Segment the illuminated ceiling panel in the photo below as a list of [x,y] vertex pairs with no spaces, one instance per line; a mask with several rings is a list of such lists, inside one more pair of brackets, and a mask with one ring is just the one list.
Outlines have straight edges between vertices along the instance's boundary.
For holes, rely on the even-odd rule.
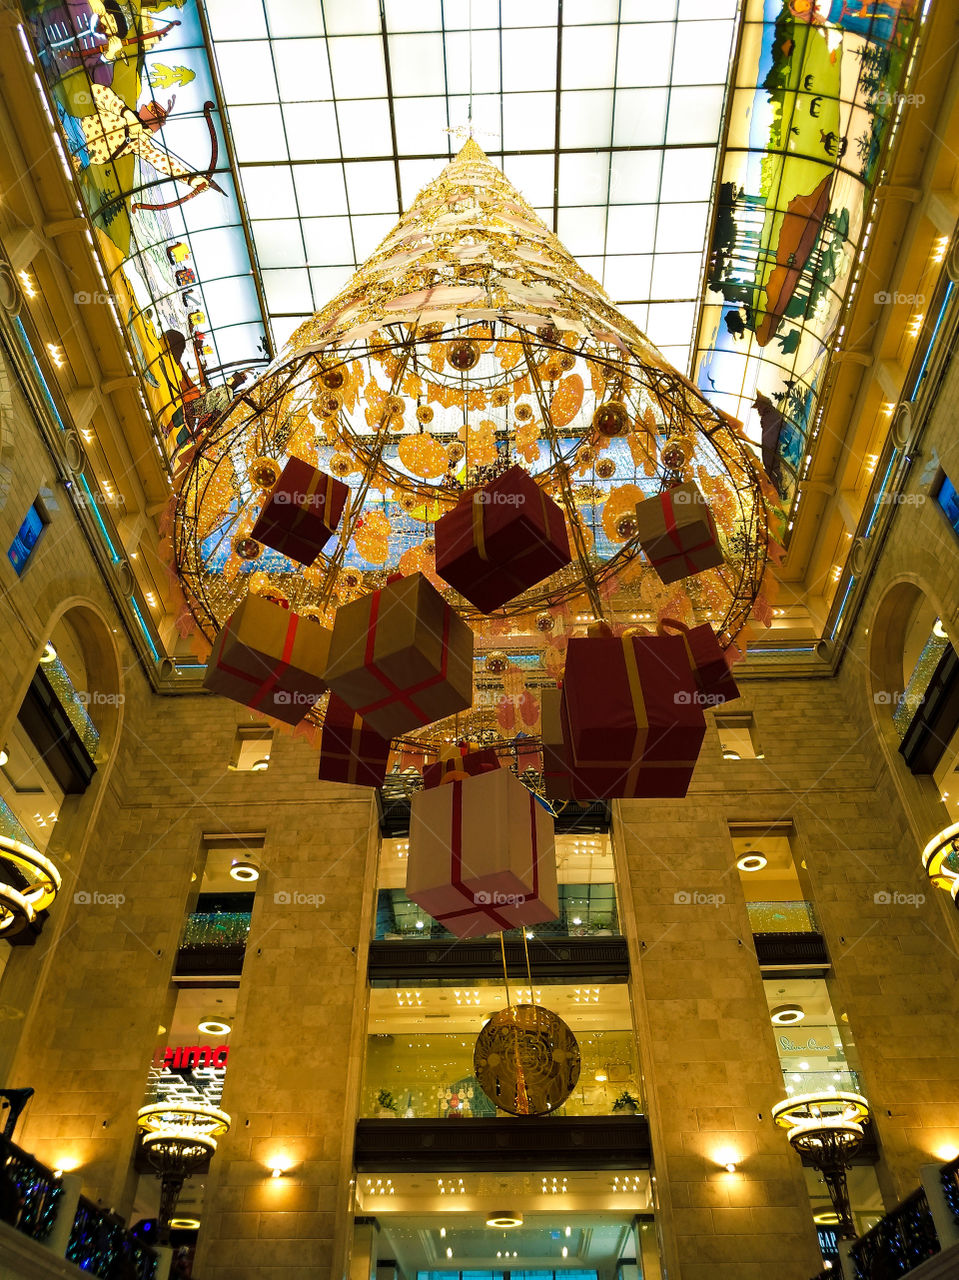
[[680,368],[687,368],[702,273],[736,0],[543,0],[516,6],[496,0],[385,0],[382,17],[376,0],[327,0],[307,5],[291,0],[207,0],[206,9],[274,337],[279,346],[304,319],[334,295],[392,227],[400,213],[458,150],[469,118],[469,85],[476,139],[617,302]]
[[787,506],[794,501],[817,434],[817,405],[824,388],[830,355],[842,337],[842,307],[858,282],[857,260],[868,236],[867,215],[873,191],[883,171],[884,154],[906,100],[901,92],[922,17],[931,5],[912,0],[851,5],[838,0],[747,0],[741,47],[736,66],[703,311],[697,339],[695,374],[698,385],[717,405],[744,422]]

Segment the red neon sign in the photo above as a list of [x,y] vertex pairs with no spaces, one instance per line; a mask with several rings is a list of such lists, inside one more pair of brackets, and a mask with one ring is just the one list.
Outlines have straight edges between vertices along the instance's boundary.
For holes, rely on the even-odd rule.
[[196,1066],[210,1066],[225,1069],[230,1046],[222,1045],[217,1047],[193,1045],[189,1046],[168,1047],[164,1049],[158,1049],[153,1056],[152,1066],[158,1069],[166,1067],[170,1069],[189,1068]]

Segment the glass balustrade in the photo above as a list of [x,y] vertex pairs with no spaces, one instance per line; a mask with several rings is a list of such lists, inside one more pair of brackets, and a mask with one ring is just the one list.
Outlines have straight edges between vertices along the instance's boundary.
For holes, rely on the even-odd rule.
[[746,905],[751,927],[752,933],[820,933],[821,931],[812,903],[801,900],[793,901],[748,901]]
[[[614,885],[610,883],[587,884],[560,884],[559,889],[559,915],[556,921],[538,924],[529,928],[526,933],[537,938],[620,935]],[[408,899],[402,889],[380,889],[378,893],[375,932],[376,940],[392,940],[425,938],[450,939],[454,936],[419,907]],[[522,930],[516,929],[502,934],[507,940],[522,937]],[[489,936],[499,937],[498,933]]]

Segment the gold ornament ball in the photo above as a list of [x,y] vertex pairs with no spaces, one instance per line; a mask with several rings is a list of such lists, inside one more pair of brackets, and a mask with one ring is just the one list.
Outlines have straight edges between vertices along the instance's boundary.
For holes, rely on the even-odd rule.
[[548,633],[553,631],[555,627],[555,620],[554,615],[546,610],[537,614],[535,618],[535,625],[537,630],[542,633]]
[[559,359],[549,359],[541,368],[541,374],[546,381],[557,381],[562,375],[563,371],[563,367]]
[[541,1006],[522,1004],[495,1012],[478,1035],[474,1051],[474,1073],[484,1093],[500,1108],[515,1115],[546,1115],[562,1105],[573,1091],[579,1078],[581,1066],[580,1050],[572,1031],[557,1015]]
[[618,518],[615,524],[615,531],[619,537],[628,540],[634,537],[638,530],[638,523],[634,512],[626,512]]
[[573,352],[565,352],[558,357],[558,361],[561,368],[564,372],[569,372],[576,366],[576,358]]
[[505,653],[501,651],[493,651],[488,654],[485,660],[484,665],[485,670],[490,674],[495,675],[502,675],[510,668],[511,664],[509,659]]
[[416,495],[406,492],[402,492],[398,498],[398,503],[402,510],[408,512],[412,512],[419,505],[420,501]]
[[468,340],[460,340],[450,344],[447,354],[447,359],[451,367],[457,371],[463,373],[470,371],[477,363],[479,359],[479,352],[475,344]]
[[432,422],[434,415],[433,407],[427,404],[425,405],[419,405],[416,410],[416,418],[419,423],[424,426],[428,425]]
[[688,443],[681,439],[671,439],[665,443],[661,455],[663,464],[668,468],[674,470],[681,468],[689,460],[689,452]]
[[511,401],[511,394],[509,389],[503,386],[494,388],[491,393],[490,400],[491,404],[495,407],[504,407]]
[[609,438],[622,436],[628,431],[629,421],[629,416],[625,405],[619,401],[607,401],[599,406],[595,410],[592,421],[593,427],[599,434]]
[[348,455],[341,452],[333,454],[330,459],[329,466],[331,474],[342,479],[351,473],[352,467],[352,461]]
[[433,556],[435,553],[435,540],[432,538],[427,539],[421,544],[424,555],[429,556]]
[[261,553],[262,549],[261,544],[257,541],[249,537],[244,537],[236,540],[233,544],[233,551],[240,558],[247,561],[252,561],[257,559]]
[[339,413],[342,406],[342,398],[338,392],[334,391],[328,391],[317,398],[317,408],[320,415],[327,418],[332,417]]
[[449,459],[451,465],[455,465],[463,459],[466,451],[464,445],[457,441],[450,444],[447,451]]
[[272,489],[279,477],[280,471],[279,465],[274,459],[266,457],[259,457],[253,460],[250,470],[250,476],[253,483],[262,490]]
[[611,479],[616,473],[616,464],[614,460],[610,458],[600,458],[596,464],[595,469],[596,476],[601,479]]
[[402,397],[391,395],[386,398],[384,405],[384,413],[389,418],[394,418],[402,415],[406,409],[406,404]]
[[346,379],[344,372],[342,368],[334,368],[323,373],[321,380],[324,386],[331,391],[339,391],[343,389]]
[[576,458],[578,464],[585,466],[589,466],[594,462],[596,455],[594,449],[588,446],[583,446],[577,451]]
[[516,406],[515,413],[516,420],[522,422],[531,420],[533,417],[533,411],[530,405],[523,403]]

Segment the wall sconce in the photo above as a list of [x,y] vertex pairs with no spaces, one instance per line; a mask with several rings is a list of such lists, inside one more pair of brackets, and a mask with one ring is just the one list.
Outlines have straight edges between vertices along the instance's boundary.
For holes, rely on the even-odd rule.
[[739,1155],[736,1151],[731,1148],[722,1148],[717,1150],[713,1154],[713,1158],[717,1164],[727,1172],[732,1174],[736,1172],[738,1167]]
[[289,1175],[294,1167],[293,1161],[286,1157],[278,1156],[267,1163],[270,1173],[271,1178],[276,1179]]

